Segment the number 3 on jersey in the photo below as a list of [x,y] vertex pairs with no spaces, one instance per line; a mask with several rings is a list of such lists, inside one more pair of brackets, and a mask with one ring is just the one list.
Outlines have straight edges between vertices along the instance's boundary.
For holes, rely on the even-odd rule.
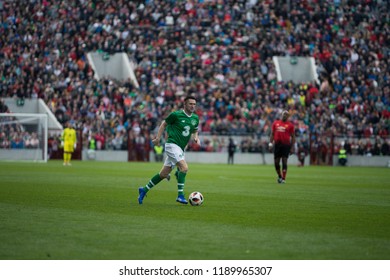
[[190,126],[185,126],[183,131],[182,134],[185,138],[186,137],[190,134]]

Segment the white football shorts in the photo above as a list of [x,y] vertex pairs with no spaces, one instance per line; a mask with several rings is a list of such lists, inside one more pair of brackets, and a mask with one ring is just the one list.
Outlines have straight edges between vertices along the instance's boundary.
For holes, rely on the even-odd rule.
[[164,166],[169,166],[172,168],[180,161],[185,159],[184,152],[178,145],[171,143],[166,143],[165,146],[165,150],[166,156],[164,164]]

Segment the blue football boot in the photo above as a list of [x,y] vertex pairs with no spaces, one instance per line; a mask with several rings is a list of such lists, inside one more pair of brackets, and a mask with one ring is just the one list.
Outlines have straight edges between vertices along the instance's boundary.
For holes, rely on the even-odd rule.
[[146,193],[143,187],[140,187],[139,190],[139,195],[138,200],[139,204],[142,204],[143,202],[143,200],[146,195]]
[[179,195],[176,200],[176,202],[178,202],[182,204],[188,204],[188,202],[183,195]]

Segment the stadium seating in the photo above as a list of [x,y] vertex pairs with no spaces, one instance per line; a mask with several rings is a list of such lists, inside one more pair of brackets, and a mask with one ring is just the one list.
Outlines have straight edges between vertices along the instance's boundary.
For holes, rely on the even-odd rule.
[[[99,133],[104,139],[102,149],[116,149],[119,140],[126,143],[129,130],[136,135],[153,133],[164,114],[178,107],[184,94],[193,93],[198,99],[201,128],[204,135],[236,135],[245,140],[248,134],[259,140],[269,135],[270,125],[282,109],[289,109],[300,137],[308,141],[310,137],[333,134],[342,139],[350,137],[354,141],[362,138],[389,146],[389,50],[388,1],[291,1],[289,6],[282,1],[211,1],[112,1],[71,0],[66,2],[56,1],[25,1],[25,6],[12,1],[5,1],[0,9],[0,75],[0,97],[29,98],[42,98],[53,112],[63,122],[71,118],[83,134],[86,144],[90,133]],[[140,88],[136,88],[131,81],[120,81],[107,77],[99,81],[95,80],[93,70],[86,57],[89,51],[99,51],[109,54],[125,51],[137,67],[135,72]],[[272,58],[276,56],[312,56],[316,60],[320,83],[295,83],[291,81],[278,81]]]

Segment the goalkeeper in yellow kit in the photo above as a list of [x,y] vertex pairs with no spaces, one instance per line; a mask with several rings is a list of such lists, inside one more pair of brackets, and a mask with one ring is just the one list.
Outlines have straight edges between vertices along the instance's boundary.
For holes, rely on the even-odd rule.
[[64,150],[64,155],[63,157],[64,161],[63,165],[71,165],[70,161],[71,161],[72,154],[77,145],[76,132],[74,128],[72,126],[70,122],[67,122],[66,125],[67,126],[63,131],[61,137],[61,146],[63,146]]

